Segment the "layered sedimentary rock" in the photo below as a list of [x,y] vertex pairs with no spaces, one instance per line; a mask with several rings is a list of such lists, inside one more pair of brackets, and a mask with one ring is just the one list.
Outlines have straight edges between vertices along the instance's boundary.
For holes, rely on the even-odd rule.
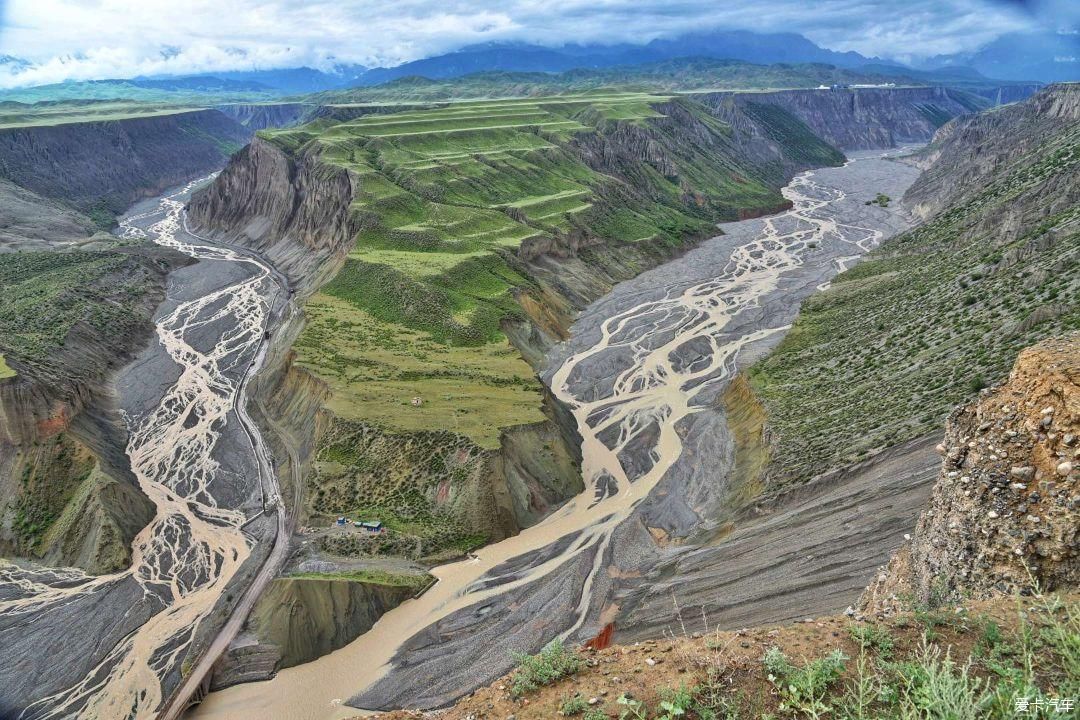
[[[934,216],[944,209],[966,202],[1008,173],[1029,163],[1032,154],[1053,143],[1058,149],[1054,169],[1066,167],[1070,161],[1070,144],[1074,143],[1080,116],[1080,87],[1074,84],[1062,84],[1049,87],[1025,101],[995,111],[956,118],[943,126],[934,134],[932,142],[913,159],[925,171],[906,193],[905,200],[923,217]],[[1029,209],[1043,216],[1051,216],[1074,207],[1077,198],[1074,179],[1070,174],[1054,172],[1038,203],[1015,203],[986,221],[987,229],[1004,221],[1008,232],[1017,233],[1027,221],[1019,215]]]
[[317,107],[306,103],[255,103],[253,104],[230,104],[217,106],[215,109],[235,120],[243,126],[255,131],[271,128],[288,127],[299,123]]
[[95,230],[94,222],[82,214],[58,204],[6,180],[0,180],[0,253],[27,250],[42,250],[63,248],[85,243]]
[[261,138],[257,137],[230,160],[227,170],[208,188],[194,197],[188,208],[189,218],[194,226],[216,238],[244,245],[261,253],[300,290],[309,291],[329,279],[338,268],[361,226],[360,218],[349,209],[358,188],[357,180],[344,169],[320,162],[318,151],[312,147],[292,154]]
[[310,661],[341,647],[371,628],[380,616],[413,595],[416,587],[389,585],[338,578],[323,579],[286,577],[275,580],[267,590],[247,621],[246,632],[231,645],[230,650],[216,666],[211,687],[215,689],[272,676],[277,670]]
[[960,90],[943,87],[923,88],[869,88],[822,90],[794,90],[747,94],[721,93],[705,96],[702,102],[717,103],[729,98],[750,108],[765,105],[780,108],[800,119],[815,135],[844,150],[890,148],[898,145],[927,142],[938,127],[956,116],[976,112],[990,106],[991,102],[985,98]]
[[906,601],[931,607],[962,598],[983,598],[1019,592],[1058,592],[1075,590],[1080,583],[1080,336],[1075,333],[1064,338],[1048,340],[1022,352],[1006,382],[982,393],[978,399],[956,410],[947,421],[945,437],[937,449],[942,456],[941,470],[928,505],[909,540],[865,591],[860,607],[867,612],[887,612],[899,609]]
[[84,211],[101,209],[115,215],[139,199],[156,195],[166,189],[217,169],[231,153],[249,140],[251,131],[216,110],[200,110],[147,117],[93,122],[81,122],[0,129],[0,176],[44,197],[61,201]]

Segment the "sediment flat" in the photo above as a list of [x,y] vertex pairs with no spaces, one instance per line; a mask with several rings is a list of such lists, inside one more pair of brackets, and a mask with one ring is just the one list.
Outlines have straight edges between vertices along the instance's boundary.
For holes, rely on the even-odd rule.
[[[434,569],[439,582],[428,593],[385,614],[372,630],[344,648],[308,664],[284,670],[273,681],[237,686],[210,696],[193,718],[332,718],[353,716],[356,708],[439,707],[509,669],[512,652],[534,652],[556,636],[579,643],[613,620],[634,621],[615,604],[642,607],[631,593],[651,575],[709,538],[721,513],[733,459],[733,443],[717,400],[734,374],[779,341],[804,299],[882,240],[910,226],[910,217],[894,202],[887,207],[865,204],[879,193],[898,199],[919,171],[882,157],[861,155],[843,167],[801,173],[784,191],[795,207],[780,215],[724,225],[724,233],[676,260],[622,284],[584,311],[573,327],[571,339],[550,353],[543,379],[575,415],[583,438],[585,491],[536,526],[477,552],[475,558]],[[781,596],[796,591],[800,581],[777,578],[761,594]],[[762,563],[769,563],[767,535],[756,548]],[[905,526],[908,514],[901,508],[891,528]],[[887,545],[892,537],[870,539]]]

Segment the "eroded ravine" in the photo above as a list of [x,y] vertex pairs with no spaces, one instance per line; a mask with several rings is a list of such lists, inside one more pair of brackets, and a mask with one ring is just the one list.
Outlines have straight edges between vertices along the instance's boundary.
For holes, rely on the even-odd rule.
[[[213,694],[193,715],[198,718],[320,718],[353,716],[357,711],[341,703],[364,687],[400,684],[404,695],[423,679],[402,676],[394,666],[403,645],[433,624],[504,599],[509,604],[575,562],[584,567],[568,616],[552,619],[561,637],[573,637],[590,618],[594,585],[604,568],[613,534],[684,453],[678,427],[705,406],[698,401],[732,376],[741,350],[783,332],[785,325],[768,325],[733,335],[728,326],[739,315],[757,309],[763,298],[776,294],[781,278],[800,267],[809,249],[828,242],[833,251],[821,262],[833,266],[826,277],[871,247],[883,236],[880,229],[839,222],[827,209],[847,196],[844,190],[817,182],[813,171],[798,176],[784,191],[794,209],[763,221],[762,231],[732,250],[724,263],[703,282],[675,284],[658,298],[643,301],[605,319],[595,342],[569,356],[549,380],[553,392],[573,412],[583,439],[583,473],[587,489],[539,524],[477,552],[471,559],[433,569],[439,582],[421,598],[409,601],[383,616],[373,629],[346,647],[316,661],[281,671],[273,681],[241,685]],[[423,656],[418,664],[429,663],[427,678],[459,671],[446,665],[468,662],[447,653],[437,657]],[[594,383],[588,368],[602,365],[611,383]],[[484,646],[472,651],[505,654],[506,648]],[[459,631],[448,643],[468,641]],[[363,708],[363,696],[350,703]]]
[[0,621],[47,624],[59,620],[81,604],[92,607],[97,598],[119,593],[122,587],[133,600],[131,608],[116,608],[116,612],[147,618],[133,627],[115,626],[112,632],[127,630],[78,683],[41,698],[22,713],[20,718],[154,718],[173,687],[166,687],[162,679],[184,675],[182,665],[203,621],[210,616],[228,584],[248,558],[257,539],[243,528],[249,518],[236,500],[233,470],[226,472],[216,452],[228,423],[240,423],[248,457],[238,463],[257,477],[265,506],[277,504],[277,492],[260,434],[239,407],[244,379],[259,369],[262,343],[277,289],[270,269],[257,259],[230,249],[199,244],[181,232],[184,201],[196,183],[190,184],[145,213],[129,216],[120,226],[125,237],[145,236],[201,260],[241,264],[246,268],[243,279],[177,305],[156,321],[157,340],[176,366],[177,377],[147,412],[126,417],[129,427],[128,457],[140,488],[154,504],[157,514],[133,541],[131,569],[95,578],[72,571],[34,573],[10,566],[0,581],[19,584],[18,595],[0,602]]

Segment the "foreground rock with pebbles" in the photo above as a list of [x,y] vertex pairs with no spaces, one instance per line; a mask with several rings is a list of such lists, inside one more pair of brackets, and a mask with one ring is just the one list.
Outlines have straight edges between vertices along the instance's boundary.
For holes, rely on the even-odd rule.
[[907,600],[933,605],[961,596],[985,598],[998,594],[1043,592],[1076,588],[1080,582],[1080,394],[1080,332],[1044,342],[1022,351],[1007,382],[983,392],[977,400],[956,410],[949,419],[945,439],[937,448],[943,457],[941,473],[928,506],[913,535],[863,595],[860,609],[864,612],[890,613]]

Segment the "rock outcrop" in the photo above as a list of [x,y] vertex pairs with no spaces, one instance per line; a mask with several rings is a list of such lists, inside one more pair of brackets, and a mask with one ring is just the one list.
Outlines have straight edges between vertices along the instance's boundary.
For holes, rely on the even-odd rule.
[[940,475],[914,533],[865,592],[859,606],[865,612],[891,612],[906,603],[934,606],[964,598],[982,599],[1004,594],[1077,590],[1080,585],[1080,332],[1064,338],[1047,340],[1020,353],[1008,381],[987,391],[949,416],[944,441],[937,447],[943,457]]
[[30,250],[48,250],[75,246],[87,242],[95,229],[94,223],[84,215],[38,195],[9,181],[0,180],[0,253]]
[[220,105],[214,108],[253,131],[274,128],[290,127],[304,121],[303,120],[318,107],[307,103],[283,103],[228,104]]
[[382,615],[413,595],[415,588],[407,585],[389,585],[336,578],[323,579],[296,577],[286,577],[275,580],[260,599],[247,622],[245,632],[232,643],[227,654],[216,664],[211,685],[214,690],[245,682],[269,679],[279,670],[313,660],[345,645],[359,635],[369,630]]
[[750,107],[765,105],[781,108],[802,121],[819,137],[837,147],[848,150],[876,149],[929,141],[937,128],[952,118],[987,108],[991,103],[985,98],[960,90],[942,87],[920,88],[870,88],[823,90],[796,90],[756,93],[715,93],[708,102],[717,102],[729,98],[740,104]]
[[249,140],[251,131],[216,110],[199,110],[127,119],[20,127],[0,129],[0,176],[42,196],[63,202],[84,211],[101,209],[113,214],[123,211],[134,202],[218,169],[228,156]]
[[[928,146],[912,159],[925,171],[906,193],[904,198],[918,215],[928,217],[973,198],[1012,169],[1029,163],[1032,152],[1052,141],[1062,146],[1058,153],[1061,167],[1070,160],[1066,142],[1072,137],[1074,143],[1080,116],[1080,85],[1060,84],[1043,89],[1028,100],[991,112],[956,118],[939,129]],[[1059,183],[1046,188],[1039,196],[1048,202],[1039,204],[1038,211],[1044,218],[1074,207],[1076,194],[1069,186],[1073,178],[1063,174]]]
[[321,161],[318,147],[306,147],[291,155],[275,144],[258,137],[233,157],[227,168],[211,186],[193,197],[188,209],[189,221],[200,233],[217,239],[244,245],[262,254],[302,292],[309,292],[331,278],[338,270],[362,225],[361,219],[350,207],[360,182],[346,170]]

